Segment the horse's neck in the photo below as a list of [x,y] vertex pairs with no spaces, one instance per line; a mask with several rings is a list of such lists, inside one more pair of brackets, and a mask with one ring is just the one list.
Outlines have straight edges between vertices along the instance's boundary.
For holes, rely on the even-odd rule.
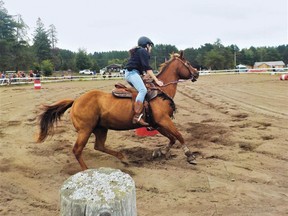
[[179,78],[176,72],[177,69],[175,63],[174,65],[172,61],[165,70],[166,71],[161,72],[161,74],[159,74],[158,78],[164,83],[164,87],[162,87],[162,90],[171,97],[174,98],[174,97],[176,93],[177,85],[177,81],[178,83]]

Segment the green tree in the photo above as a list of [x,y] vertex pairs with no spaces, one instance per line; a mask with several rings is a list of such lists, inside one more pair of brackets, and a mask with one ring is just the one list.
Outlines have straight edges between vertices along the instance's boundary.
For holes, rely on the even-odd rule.
[[43,60],[41,63],[41,69],[44,73],[45,76],[51,76],[52,74],[52,72],[54,67],[53,63],[49,60]]
[[8,40],[6,39],[16,40],[16,33],[17,23],[13,18],[12,16],[8,14],[8,12],[6,8],[4,8],[4,2],[1,0],[0,3],[0,24],[0,39],[3,40],[3,39]]
[[58,43],[57,34],[56,28],[52,23],[49,27],[48,33],[52,48],[53,49],[57,48],[56,47],[57,41]]
[[199,68],[203,68],[203,67],[197,60],[198,53],[197,49],[191,48],[186,49],[184,51],[184,55],[186,59],[190,62],[192,66]]
[[223,69],[225,66],[225,56],[226,54],[224,46],[221,43],[220,39],[216,39],[218,40],[213,44],[213,48],[205,54],[204,61],[204,65],[205,65],[209,68],[216,70]]
[[70,69],[71,70],[76,70],[76,68],[77,70],[75,61],[76,55],[76,54],[71,51],[62,49],[59,50],[60,65],[60,69],[62,70],[66,70]]
[[41,20],[42,19],[38,18],[36,24],[36,28],[34,34],[33,42],[34,42],[33,46],[37,60],[39,61],[37,62],[41,62],[44,60],[52,59],[51,58],[51,43],[49,39],[49,34],[47,30],[46,32],[44,25]]
[[25,28],[24,27],[20,21],[20,15],[16,15],[18,18],[19,23],[12,17],[14,16],[9,15],[7,10],[4,6],[4,2],[0,0],[0,64],[1,70],[16,69],[18,52],[21,47],[22,44],[24,44],[21,39],[21,28]]
[[279,46],[276,48],[278,52],[280,55],[280,60],[281,58],[284,62],[286,66],[287,65],[288,67],[288,45],[283,45]]
[[224,63],[223,61],[224,66],[223,69],[228,69],[235,68],[235,63],[238,64],[238,63],[234,61],[234,53],[235,49],[238,49],[238,47],[233,45],[231,46],[226,47],[222,46],[224,47],[220,50],[220,56],[221,54],[224,58]]
[[0,54],[0,66],[1,70],[5,70],[9,69],[9,67],[12,61],[11,57],[11,48],[16,41],[15,33],[16,23],[12,18],[12,16],[8,15],[7,11],[3,6],[4,3],[1,0],[0,5]]
[[212,69],[215,70],[223,69],[224,67],[224,57],[218,54],[220,53],[216,52],[218,51],[214,49],[210,51],[205,55],[205,57],[204,64],[208,66],[207,67]]
[[118,64],[123,65],[124,60],[120,59],[110,59],[112,60],[108,60],[108,65],[113,64]]
[[[205,63],[205,58],[208,52],[209,52],[213,49],[213,45],[209,43],[205,43],[207,44],[202,45],[200,48],[195,51],[196,53],[197,51],[197,57],[196,55],[195,59],[202,69],[208,69],[208,67]],[[186,54],[186,58],[190,58],[187,56]]]
[[238,52],[237,56],[237,60],[239,64],[250,65],[252,66],[255,62],[254,59],[254,54],[252,50],[246,48],[242,49],[242,50]]
[[274,47],[267,47],[266,49],[266,53],[265,58],[264,56],[265,61],[279,61],[281,58],[280,54],[276,48]]
[[152,50],[151,55],[151,66],[156,70],[158,69],[160,65],[170,58],[170,54],[177,52],[178,52],[178,49],[176,47],[171,45],[157,44],[157,46],[156,44]]
[[56,28],[52,23],[49,27],[48,33],[50,42],[51,42],[51,60],[54,66],[54,70],[59,71],[61,67],[61,60],[59,52],[59,48],[56,47],[58,41]]
[[90,69],[92,65],[91,61],[85,50],[81,49],[80,48],[76,56],[76,67],[80,70],[86,69]]
[[92,61],[92,68],[91,66],[92,71],[99,72],[100,70],[100,68],[96,60],[94,58]]
[[95,53],[91,56],[93,60],[96,60],[99,67],[99,68],[103,68],[110,64],[111,62],[110,60],[116,59],[114,60],[120,63],[118,64],[125,64],[129,56],[129,55],[128,51],[111,51],[109,52],[93,52]]
[[108,58],[106,53],[104,52],[98,52],[100,53],[95,52],[93,55],[93,59],[95,59],[100,68],[103,68],[107,66],[108,64]]

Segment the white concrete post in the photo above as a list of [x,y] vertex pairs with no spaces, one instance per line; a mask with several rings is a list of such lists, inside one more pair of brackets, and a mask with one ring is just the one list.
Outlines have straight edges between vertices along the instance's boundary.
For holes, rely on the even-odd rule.
[[61,188],[60,193],[61,204],[60,215],[63,216],[132,216],[137,216],[136,203],[136,193],[134,180],[127,174],[115,169],[107,168],[101,168],[99,169],[92,169],[77,173],[65,181]]

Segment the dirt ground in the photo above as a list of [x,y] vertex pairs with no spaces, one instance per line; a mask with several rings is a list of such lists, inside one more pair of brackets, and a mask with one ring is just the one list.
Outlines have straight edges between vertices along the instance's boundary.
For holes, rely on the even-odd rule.
[[[187,82],[179,84],[175,100],[177,111],[174,121],[177,127],[184,137],[191,150],[200,152],[197,166],[188,164],[178,142],[172,148],[172,158],[151,160],[150,155],[152,150],[168,143],[167,139],[159,135],[151,137],[137,137],[134,130],[117,132],[109,131],[106,145],[125,153],[130,161],[130,166],[126,167],[114,157],[93,150],[94,137],[91,137],[83,153],[86,162],[89,168],[110,167],[119,169],[131,175],[136,183],[138,216],[168,216],[172,215],[183,216],[253,215],[269,216],[288,215],[288,81],[280,81],[279,76],[248,74],[245,75],[221,75],[201,76],[196,83]],[[40,104],[49,104],[65,98],[75,98],[89,90],[97,88],[106,91],[111,91],[116,80],[111,81],[101,81],[69,82],[42,84],[42,90],[34,90],[33,85],[1,87],[0,132],[1,149],[0,154],[0,215],[33,215],[42,216],[59,215],[59,189],[66,179],[81,170],[71,150],[76,139],[76,134],[69,117],[69,111],[67,111],[55,131],[55,135],[41,144],[35,144],[35,138],[37,131],[37,116]]]

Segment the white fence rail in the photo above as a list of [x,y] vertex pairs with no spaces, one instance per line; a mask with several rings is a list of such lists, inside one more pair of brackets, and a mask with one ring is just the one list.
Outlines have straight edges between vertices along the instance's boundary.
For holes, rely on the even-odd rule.
[[39,77],[31,77],[17,78],[19,77],[13,78],[0,78],[0,85],[12,85],[29,84],[33,84],[35,80],[41,80],[41,83],[58,82],[75,81],[79,81],[98,80],[110,80],[123,79],[123,76],[115,75],[116,76],[110,75],[89,75],[85,76],[69,76],[49,77],[43,77],[45,76]]
[[217,74],[240,74],[269,74],[273,75],[280,74],[284,74],[288,73],[288,68],[258,68],[256,69],[237,69],[219,70],[205,70],[199,71],[200,73],[200,75]]
[[[101,80],[114,80],[118,79],[121,80],[123,79],[123,75],[104,75],[96,74],[98,75],[76,76],[70,76],[48,77],[35,77],[13,78],[0,78],[0,86],[7,85],[31,84],[33,84],[35,79],[40,79],[42,84],[43,83],[55,82],[76,81]],[[205,70],[199,71],[200,75],[209,75],[240,74],[269,74],[273,75],[282,74],[287,74],[288,72],[288,68],[261,68],[257,69],[248,69],[244,71],[243,69],[219,70]]]

